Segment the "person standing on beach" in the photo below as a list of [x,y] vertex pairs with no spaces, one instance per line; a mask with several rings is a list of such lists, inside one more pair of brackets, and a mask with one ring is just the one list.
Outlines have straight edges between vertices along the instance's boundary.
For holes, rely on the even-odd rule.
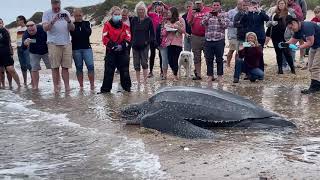
[[59,92],[61,88],[60,87],[60,67],[62,67],[62,78],[64,82],[65,91],[70,91],[69,78],[69,69],[72,68],[72,47],[70,39],[70,34],[69,32],[74,30],[75,28],[74,24],[70,21],[70,14],[67,10],[61,9],[61,0],[51,0],[52,9],[51,9],[43,13],[42,21],[44,29],[47,33],[47,41],[49,54],[49,58],[52,70],[52,75],[54,87],[54,92]]
[[214,79],[214,75],[213,71],[214,65],[214,60],[216,61],[217,67],[218,82],[221,83],[223,82],[223,57],[225,45],[225,30],[233,25],[228,16],[229,15],[221,10],[221,0],[213,0],[212,11],[206,14],[202,19],[201,23],[205,28],[205,40],[204,49],[207,68],[208,84],[210,84]]
[[191,51],[192,47],[191,46],[191,33],[192,35],[191,27],[188,23],[187,18],[189,9],[192,9],[193,7],[193,2],[191,1],[187,1],[185,4],[185,9],[186,11],[184,15],[182,15],[182,17],[185,21],[185,26],[186,26],[184,38],[184,51]]
[[41,70],[40,61],[43,60],[45,64],[47,69],[51,69],[51,66],[49,61],[48,52],[47,39],[47,35],[42,26],[40,25],[36,25],[33,21],[29,21],[26,25],[27,26],[27,30],[24,34],[23,38],[23,42],[24,48],[28,48],[30,53],[30,60],[31,68],[32,88],[34,90],[38,90],[39,78],[39,70]]
[[[151,19],[153,23],[154,32],[156,35],[156,30],[159,25],[160,24],[161,24],[163,18],[162,14],[165,8],[167,11],[169,8],[168,6],[161,1],[159,0],[154,0],[152,4],[148,6],[148,12],[147,14]],[[150,65],[149,69],[150,69],[148,76],[149,78],[153,77],[153,70],[156,52],[157,47],[158,49],[158,44],[151,43],[150,46]],[[162,77],[162,68],[161,63],[162,65],[162,60],[161,53],[159,53],[160,67],[161,72],[160,76]]]
[[104,77],[102,86],[99,94],[106,93],[110,93],[112,86],[114,76],[115,68],[117,68],[120,72],[120,82],[122,87],[125,91],[130,92],[131,90],[131,82],[129,70],[129,56],[127,52],[129,44],[130,44],[131,38],[130,28],[126,24],[122,23],[121,10],[118,6],[113,6],[110,11],[111,19],[104,24],[102,39],[103,43],[106,47],[105,64]]
[[203,1],[201,0],[195,0],[193,8],[189,8],[187,19],[188,23],[191,27],[192,32],[191,37],[191,43],[192,51],[194,55],[195,77],[193,77],[193,80],[201,80],[201,56],[203,49],[204,51],[205,37],[205,27],[201,25],[201,22],[204,15],[212,11],[212,9],[208,7],[205,7]]
[[18,87],[19,89],[20,87],[20,80],[18,75],[14,68],[13,52],[12,49],[11,44],[11,40],[9,32],[3,27],[1,28],[0,29],[0,67],[4,67],[8,73],[12,76],[16,83]]
[[[9,84],[9,88],[12,88],[12,78],[9,72],[7,71],[6,70],[4,66],[0,66],[0,86],[1,88],[5,88],[5,75],[7,75],[8,82]],[[3,28],[5,28],[5,26],[3,21],[0,17],[0,29]],[[12,45],[11,47],[11,41],[10,44],[10,48],[13,53]]]
[[142,66],[144,84],[145,83],[147,82],[148,70],[148,55],[150,47],[150,44],[155,43],[155,34],[152,21],[148,16],[147,18],[147,10],[146,5],[141,1],[136,5],[135,10],[135,12],[137,16],[133,17],[131,24],[132,44],[133,54],[133,60],[134,68],[136,72],[136,78],[139,85],[140,85],[140,72]]
[[[228,28],[228,33],[227,33],[229,44],[229,51],[227,55],[227,67],[229,67],[231,66],[231,62],[234,52],[238,49],[237,32],[237,28],[233,26]],[[229,11],[228,12],[228,18],[233,22],[236,15],[241,9],[242,11],[243,4],[243,0],[238,0],[237,2],[237,6]]]
[[294,32],[294,33],[293,37],[286,43],[292,44],[296,44],[301,38],[304,42],[305,43],[302,45],[298,47],[301,49],[305,49],[310,48],[309,52],[308,67],[309,70],[311,74],[311,83],[308,89],[305,89],[300,92],[303,94],[308,94],[315,93],[320,91],[320,26],[312,22],[308,22],[308,21],[301,22],[297,19],[290,16],[287,16],[286,20],[287,28],[288,28]]
[[75,63],[76,69],[76,73],[79,84],[81,89],[83,89],[83,63],[85,62],[88,72],[88,77],[90,84],[90,89],[94,91],[94,75],[95,77],[94,68],[94,64],[93,53],[90,42],[90,37],[92,32],[91,25],[89,21],[84,21],[83,18],[83,13],[81,9],[77,8],[73,10],[73,15],[75,19],[74,26],[75,24],[75,29],[70,31],[72,39],[72,43],[73,57]]
[[26,24],[27,22],[25,17],[21,15],[17,17],[17,26],[18,24],[17,32],[17,36],[16,40],[17,46],[17,51],[18,57],[20,64],[21,69],[24,81],[24,84],[26,87],[27,83],[27,75],[28,69],[30,72],[30,76],[31,74],[31,68],[30,61],[29,50],[24,48],[23,49],[23,45],[22,38],[27,29]]

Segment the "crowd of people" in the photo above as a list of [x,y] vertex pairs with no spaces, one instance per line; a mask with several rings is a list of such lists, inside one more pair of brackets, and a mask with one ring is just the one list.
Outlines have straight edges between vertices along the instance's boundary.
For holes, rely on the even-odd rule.
[[[147,6],[143,1],[136,4],[133,15],[126,6],[120,7],[116,6],[112,7],[109,13],[110,19],[103,24],[102,42],[106,49],[104,79],[99,93],[107,93],[111,91],[115,72],[119,72],[121,86],[124,90],[130,92],[132,84],[129,71],[130,53],[133,57],[133,66],[138,84],[141,84],[141,70],[144,84],[154,75],[153,71],[156,53],[158,51],[160,66],[160,78],[165,81],[168,77],[168,66],[172,71],[174,81],[178,81],[178,61],[181,51],[191,51],[194,56],[194,81],[201,80],[202,53],[204,53],[207,70],[206,74],[208,83],[216,80],[220,83],[223,83],[224,63],[230,68],[233,56],[235,60],[234,78],[233,83],[238,83],[241,78],[241,74],[245,74],[244,78],[252,82],[265,79],[263,47],[271,40],[275,51],[278,68],[278,74],[284,74],[283,68],[289,66],[292,74],[296,74],[295,59],[296,50],[300,52],[300,58],[301,64],[306,51],[309,55],[307,65],[311,75],[311,83],[309,88],[300,92],[307,94],[320,91],[320,7],[318,6],[314,9],[315,17],[310,21],[306,21],[307,7],[305,0],[277,0],[272,8],[265,12],[261,7],[259,0],[238,0],[235,8],[228,11],[222,10],[222,0],[213,0],[212,5],[206,6],[202,0],[187,1],[185,5],[185,13],[181,17],[177,7],[171,7],[158,0]],[[30,71],[32,88],[36,90],[39,85],[39,70],[41,70],[40,61],[43,60],[47,69],[51,69],[54,88],[55,93],[61,91],[60,80],[62,78],[66,92],[70,90],[69,79],[69,70],[74,62],[76,69],[76,74],[80,87],[83,88],[83,64],[86,64],[91,88],[93,91],[95,78],[93,53],[90,43],[90,38],[92,31],[90,22],[84,20],[82,10],[77,8],[73,10],[72,15],[67,11],[61,8],[61,0],[51,0],[51,9],[43,13],[42,24],[38,25],[31,21],[27,22],[24,16],[17,16],[17,51],[22,74],[25,86],[27,83],[27,75]],[[9,32],[4,27],[3,22],[0,18],[0,86],[4,87],[5,73],[11,87],[12,77],[20,88],[20,80],[14,68],[13,54]],[[225,62],[223,57],[226,44],[226,37],[228,37],[229,51]],[[214,72],[214,63],[216,63],[217,80]]]

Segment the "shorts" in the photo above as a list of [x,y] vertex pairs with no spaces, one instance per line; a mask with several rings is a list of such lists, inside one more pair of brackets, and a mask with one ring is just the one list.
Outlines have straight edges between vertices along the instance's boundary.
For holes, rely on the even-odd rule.
[[17,52],[20,65],[22,71],[25,72],[28,70],[31,70],[30,60],[29,51],[28,49],[25,49],[21,47],[17,47]]
[[235,39],[230,39],[229,42],[229,50],[233,50],[233,51],[237,50],[238,45],[238,41]]
[[34,54],[30,53],[30,57],[31,71],[37,71],[41,70],[41,66],[40,63],[41,59],[43,60],[46,67],[46,69],[51,69],[51,65],[50,65],[48,53],[43,55]]
[[14,61],[12,57],[10,56],[12,55],[0,55],[0,67],[5,67],[5,68],[9,66],[13,66],[14,65]]
[[148,69],[148,55],[150,47],[151,46],[148,46],[142,49],[136,50],[137,49],[132,49],[133,55],[133,63],[135,71],[140,71],[140,67],[141,65],[143,70]]
[[72,46],[71,44],[65,45],[60,45],[48,44],[49,57],[50,65],[51,63],[51,68],[56,69],[54,68],[59,68],[60,66],[64,68],[72,68]]

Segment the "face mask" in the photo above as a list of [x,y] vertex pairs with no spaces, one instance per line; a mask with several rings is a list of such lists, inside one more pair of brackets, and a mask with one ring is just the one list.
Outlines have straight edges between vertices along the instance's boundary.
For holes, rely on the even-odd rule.
[[122,18],[122,16],[120,15],[114,15],[112,18],[112,19],[114,23],[118,23]]

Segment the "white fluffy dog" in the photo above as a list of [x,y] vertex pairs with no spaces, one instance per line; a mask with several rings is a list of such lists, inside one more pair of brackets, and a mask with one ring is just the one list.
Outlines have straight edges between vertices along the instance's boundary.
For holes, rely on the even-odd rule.
[[178,68],[179,73],[179,77],[181,77],[181,67],[183,67],[185,69],[186,73],[186,77],[191,78],[191,74],[193,62],[194,56],[192,52],[188,51],[182,51],[179,56],[178,62],[179,64],[179,70]]

